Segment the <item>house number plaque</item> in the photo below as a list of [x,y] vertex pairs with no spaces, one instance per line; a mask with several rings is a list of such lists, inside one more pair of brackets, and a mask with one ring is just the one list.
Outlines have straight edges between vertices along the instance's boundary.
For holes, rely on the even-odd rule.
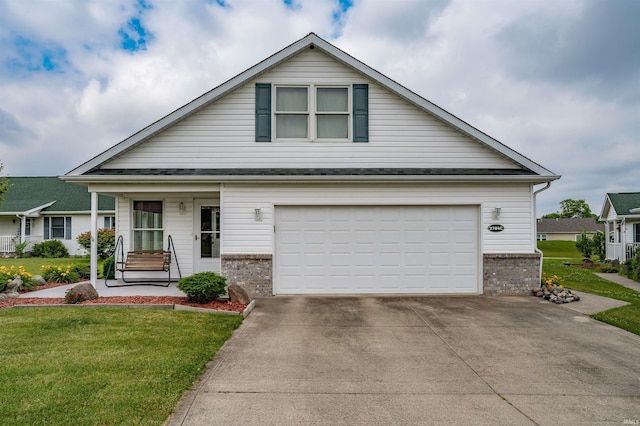
[[504,230],[504,226],[499,224],[495,224],[488,226],[488,230],[492,232],[500,232]]

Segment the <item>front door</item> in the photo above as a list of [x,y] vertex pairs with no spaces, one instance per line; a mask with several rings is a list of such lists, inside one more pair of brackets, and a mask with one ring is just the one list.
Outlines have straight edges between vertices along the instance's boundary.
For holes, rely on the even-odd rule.
[[215,200],[210,200],[201,199],[195,200],[194,207],[195,212],[194,223],[194,272],[212,271],[216,272],[220,272],[220,209],[219,202]]

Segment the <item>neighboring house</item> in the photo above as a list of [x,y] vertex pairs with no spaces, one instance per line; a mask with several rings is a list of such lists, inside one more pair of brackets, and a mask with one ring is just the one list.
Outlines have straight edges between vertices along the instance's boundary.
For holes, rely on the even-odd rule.
[[[15,253],[15,243],[28,241],[27,252],[36,243],[51,239],[57,239],[63,242],[71,255],[87,254],[86,252],[76,241],[77,236],[90,230],[91,196],[86,187],[62,181],[56,177],[9,177],[10,187],[4,195],[4,201],[0,203],[0,253]],[[99,227],[115,228],[115,201],[113,197],[101,195],[97,207],[99,215]]]
[[628,193],[607,193],[603,205],[600,215],[600,220],[605,221],[605,232],[607,236],[606,243],[606,257],[609,259],[616,259],[622,262],[633,257],[640,246],[640,192],[632,192]]
[[536,250],[534,186],[560,177],[364,64],[312,33],[63,175],[62,180],[87,185],[90,192],[116,196],[117,234],[123,238],[125,250],[167,247],[171,235],[183,276],[202,271],[219,271],[229,282],[241,284],[252,296],[279,294],[525,294],[539,282],[540,257]]
[[578,241],[584,231],[590,238],[597,232],[605,232],[604,224],[598,224],[595,218],[541,218],[537,220],[537,237],[538,241],[553,240]]

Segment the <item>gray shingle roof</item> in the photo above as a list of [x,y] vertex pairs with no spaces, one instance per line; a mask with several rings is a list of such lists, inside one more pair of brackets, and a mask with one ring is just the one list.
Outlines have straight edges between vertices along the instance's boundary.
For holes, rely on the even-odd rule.
[[[9,177],[10,187],[3,197],[4,201],[0,203],[0,213],[21,213],[55,201],[53,205],[43,210],[47,212],[62,212],[91,211],[91,197],[86,187],[62,181],[56,177]],[[110,196],[98,195],[98,209],[102,211],[115,211],[115,198]]]
[[594,218],[542,218],[537,220],[537,233],[581,233],[582,231],[591,232],[599,231],[604,232],[604,224],[598,224]]
[[439,176],[458,175],[466,176],[479,175],[487,176],[492,175],[524,176],[535,175],[533,171],[520,169],[504,169],[436,168],[409,168],[396,169],[384,168],[298,168],[250,169],[245,169],[97,169],[86,173],[87,175],[106,176],[237,176],[424,176],[435,175]]

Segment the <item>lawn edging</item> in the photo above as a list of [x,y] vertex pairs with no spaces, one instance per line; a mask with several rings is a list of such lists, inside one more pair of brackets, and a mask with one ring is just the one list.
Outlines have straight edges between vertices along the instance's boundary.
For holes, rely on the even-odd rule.
[[220,313],[234,315],[241,315],[246,318],[255,306],[255,298],[247,306],[243,312],[239,312],[223,310],[216,310],[185,305],[175,304],[41,304],[37,305],[29,304],[18,304],[8,307],[8,309],[15,308],[84,308],[89,307],[93,308],[106,307],[131,308],[144,308],[149,309],[172,310],[197,312],[210,313]]

